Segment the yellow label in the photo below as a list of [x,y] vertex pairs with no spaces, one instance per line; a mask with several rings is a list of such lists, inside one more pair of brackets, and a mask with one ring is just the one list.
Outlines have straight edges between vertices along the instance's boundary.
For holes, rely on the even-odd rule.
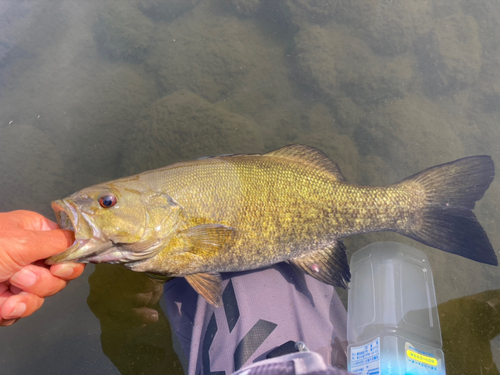
[[408,349],[406,353],[409,358],[419,362],[433,366],[437,366],[438,362],[435,358],[423,355],[416,352]]

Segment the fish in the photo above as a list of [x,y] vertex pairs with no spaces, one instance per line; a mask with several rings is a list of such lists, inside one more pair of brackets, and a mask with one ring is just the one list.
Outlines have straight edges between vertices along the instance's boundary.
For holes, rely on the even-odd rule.
[[257,269],[284,262],[325,283],[345,288],[351,277],[343,238],[358,234],[381,231],[393,231],[432,247],[489,265],[498,265],[497,257],[486,233],[472,211],[477,200],[481,199],[494,177],[494,163],[488,155],[472,156],[429,168],[397,183],[381,186],[365,186],[347,182],[336,164],[323,151],[304,145],[291,145],[263,154],[245,154],[225,155],[178,163],[83,189],[63,199],[51,202],[60,228],[74,230],[75,242],[70,248],[47,259],[46,264],[68,262],[121,264],[134,271],[169,277],[184,277],[192,287],[212,305],[221,306],[222,284],[221,273]]

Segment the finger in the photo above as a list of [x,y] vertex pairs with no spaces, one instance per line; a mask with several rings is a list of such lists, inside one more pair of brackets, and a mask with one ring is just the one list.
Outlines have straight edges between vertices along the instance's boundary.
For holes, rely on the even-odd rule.
[[46,297],[54,294],[65,288],[68,282],[52,274],[49,269],[33,265],[28,265],[13,275],[9,280],[12,285],[17,287],[28,293],[36,295],[40,297]]
[[15,237],[11,239],[7,238],[0,238],[0,246],[8,257],[18,266],[24,266],[32,263],[38,260],[43,259],[61,252],[73,244],[74,240],[74,236],[73,232],[65,230],[52,230],[48,231],[23,231],[22,237]]
[[5,320],[1,318],[0,319],[0,326],[9,326],[13,324],[19,320],[20,319],[13,319]]
[[137,306],[142,306],[140,307],[146,306],[149,304],[152,298],[153,294],[153,292],[148,292],[144,293],[137,293],[135,296],[135,301]]
[[50,272],[54,275],[64,280],[72,280],[80,276],[83,272],[85,268],[85,264],[73,263],[63,263],[50,266]]
[[13,285],[11,285],[10,284],[9,289],[13,295],[17,295],[22,293],[25,292],[21,289]]
[[6,221],[10,224],[15,224],[17,227],[30,230],[43,231],[51,230],[55,229],[59,229],[58,224],[38,213],[30,211],[23,210],[14,211],[5,213],[0,213],[0,222]]
[[138,322],[147,324],[150,323],[155,323],[158,321],[159,315],[158,317],[158,313],[159,312],[154,309],[143,307],[141,308],[133,308],[132,310]]
[[8,289],[9,291],[9,286],[7,282],[3,282],[1,283],[0,284],[0,299],[4,292],[6,292]]
[[20,294],[10,296],[3,301],[3,305],[0,300],[0,318],[6,320],[22,318],[26,317],[30,315],[41,307],[44,301],[44,299],[35,295],[23,292]]
[[154,304],[158,302],[163,294],[164,287],[164,283],[160,282],[157,282],[155,285],[152,298],[151,297],[150,304]]

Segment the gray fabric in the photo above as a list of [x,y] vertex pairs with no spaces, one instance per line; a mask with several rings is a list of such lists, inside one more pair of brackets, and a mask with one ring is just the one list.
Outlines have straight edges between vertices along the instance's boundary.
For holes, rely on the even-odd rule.
[[339,369],[326,365],[323,359],[319,354],[308,351],[304,351],[269,359],[264,361],[260,361],[246,367],[231,375],[318,375],[355,375],[344,370]]
[[289,361],[288,362],[280,363],[263,364],[262,366],[258,366],[251,369],[247,372],[245,372],[245,375],[267,375],[271,374],[290,375],[295,375],[295,370],[293,362]]
[[298,276],[291,267],[285,264],[281,264],[259,271],[223,274],[224,293],[223,297],[224,307],[214,308],[194,292],[184,279],[180,278],[167,283],[162,306],[167,314],[181,347],[180,357],[186,356],[187,375],[195,375],[206,374],[229,375],[239,368],[264,359],[268,352],[290,340],[304,342],[311,351],[319,353],[326,363],[342,368],[347,368],[345,349],[347,345],[346,334],[346,312],[333,287],[320,282],[309,276]]

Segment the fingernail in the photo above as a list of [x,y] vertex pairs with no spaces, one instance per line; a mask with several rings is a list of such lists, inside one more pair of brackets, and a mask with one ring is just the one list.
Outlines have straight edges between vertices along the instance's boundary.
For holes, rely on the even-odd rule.
[[153,323],[157,322],[158,320],[158,313],[157,311],[153,311],[148,314],[148,320]]
[[72,266],[68,265],[63,265],[55,270],[52,274],[63,279],[70,277],[73,273],[74,271]]
[[7,318],[8,319],[12,319],[19,318],[26,310],[26,304],[24,303],[20,302],[18,303],[17,303],[14,309],[11,313]]
[[33,285],[36,281],[37,277],[35,273],[28,269],[22,269],[22,270],[13,275],[11,279],[10,280],[11,283],[19,287],[29,287]]

